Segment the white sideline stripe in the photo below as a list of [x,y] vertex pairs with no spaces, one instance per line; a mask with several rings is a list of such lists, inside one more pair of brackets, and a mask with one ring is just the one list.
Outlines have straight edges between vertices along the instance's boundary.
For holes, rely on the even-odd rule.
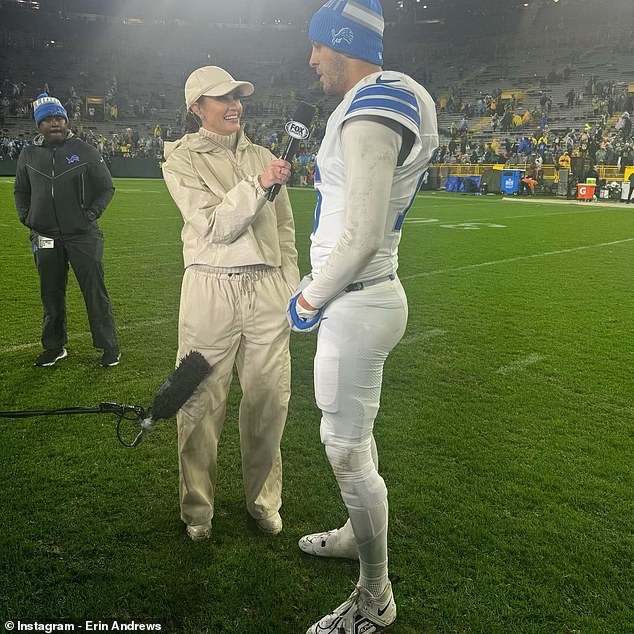
[[[462,220],[442,220],[442,222],[455,224],[457,223],[480,222],[489,222],[503,220],[509,220],[531,218],[540,218],[563,215],[580,215],[585,214],[598,213],[602,211],[601,209],[585,209],[581,210],[560,211],[540,214],[533,214],[506,216],[498,217],[500,216]],[[417,218],[408,214],[404,223],[417,224],[432,224],[431,219],[427,217]],[[439,219],[437,222],[441,222]]]
[[[170,320],[164,319],[140,322],[130,325],[117,326],[117,332],[165,324]],[[39,341],[0,348],[0,354],[10,353],[32,348],[41,346],[41,342]],[[88,331],[81,331],[77,332],[73,332],[72,335],[73,339],[78,338],[87,338],[92,334]]]
[[182,222],[182,217],[176,214],[172,216],[154,217],[145,216],[139,217],[126,217],[125,221],[128,222],[135,222],[133,221],[139,222],[152,221],[152,222],[156,221],[173,220],[178,220]]
[[518,360],[510,364],[503,366],[496,371],[497,374],[507,375],[511,372],[522,370],[527,367],[534,364],[539,362],[545,359],[545,357],[541,355],[536,353],[532,353],[526,357]]
[[[118,246],[112,248],[113,253],[111,257],[106,256],[106,260],[111,259],[115,259],[118,254],[123,251],[132,251],[136,253],[145,249],[138,246]],[[158,247],[171,247],[175,246],[182,247],[182,244],[180,240],[171,242],[163,243],[148,243],[141,246],[146,247],[146,250],[154,251]],[[107,249],[109,245],[105,248]]]
[[[147,243],[147,245],[137,246],[119,246],[112,248],[113,254],[111,255],[107,254],[105,257],[105,262],[121,259],[124,254],[121,252],[132,252],[132,256],[145,251],[153,251],[158,247],[180,247],[183,245],[179,242],[170,242],[166,243]],[[32,253],[29,249],[29,252],[17,254],[10,256],[15,259],[20,258],[34,258]],[[151,266],[158,266],[154,262]],[[125,258],[129,256],[129,254],[125,254]],[[167,265],[170,263],[163,263],[163,265]],[[110,246],[108,243],[107,250]]]
[[621,203],[614,201],[606,201],[602,200],[600,201],[584,202],[576,199],[568,200],[539,200],[523,199],[504,197],[501,201],[510,202],[523,202],[531,204],[543,204],[566,205],[570,205],[588,207],[588,206],[595,207],[608,207],[624,209],[622,201]]
[[115,191],[115,195],[118,193],[154,193],[158,194],[161,193],[165,193],[164,190],[155,190],[133,189],[126,189],[116,188]]
[[417,341],[426,341],[436,337],[447,335],[447,331],[440,329],[431,329],[431,330],[417,334],[407,336],[402,339],[402,343],[411,343]]
[[595,248],[617,245],[634,241],[634,237],[626,239],[571,248],[510,258],[462,266],[419,273],[402,277],[399,277],[401,281],[447,273],[467,270],[484,267],[491,266],[544,257],[575,252]]

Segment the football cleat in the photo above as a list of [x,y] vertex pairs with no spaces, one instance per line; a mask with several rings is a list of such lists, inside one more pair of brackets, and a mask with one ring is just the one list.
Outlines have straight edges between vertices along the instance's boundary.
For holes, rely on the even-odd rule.
[[308,629],[306,634],[372,634],[381,632],[396,620],[396,607],[393,596],[391,584],[389,581],[380,597],[373,597],[366,588],[357,586],[347,601],[342,604],[333,612],[327,615]]
[[335,529],[335,530],[307,535],[301,538],[298,543],[299,549],[310,555],[322,557],[326,557],[345,558],[353,560],[358,560],[359,556],[356,542],[353,537],[341,537],[342,529]]

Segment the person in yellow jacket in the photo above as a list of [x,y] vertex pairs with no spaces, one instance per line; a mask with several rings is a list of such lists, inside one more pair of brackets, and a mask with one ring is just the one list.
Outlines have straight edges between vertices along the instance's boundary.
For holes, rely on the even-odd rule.
[[564,150],[564,152],[560,157],[558,161],[559,170],[560,169],[565,169],[570,170],[571,164],[571,159],[568,152]]
[[214,368],[210,376],[177,415],[180,477],[180,517],[187,526],[187,533],[194,541],[209,538],[214,510],[218,442],[225,418],[225,406],[235,364],[242,389],[239,423],[243,481],[248,512],[262,531],[275,535],[282,530],[281,508],[282,468],[280,445],[290,394],[289,326],[286,317],[286,306],[299,280],[292,211],[285,186],[272,203],[267,198],[271,186],[285,183],[290,175],[290,164],[249,141],[240,123],[242,111],[241,97],[254,93],[251,82],[236,81],[225,69],[209,65],[192,72],[185,85],[186,106],[200,120],[200,129],[175,142],[165,143],[165,162],[162,166],[165,182],[183,217],[182,241],[185,271],[182,282],[178,334],[178,359],[194,349],[200,351]]

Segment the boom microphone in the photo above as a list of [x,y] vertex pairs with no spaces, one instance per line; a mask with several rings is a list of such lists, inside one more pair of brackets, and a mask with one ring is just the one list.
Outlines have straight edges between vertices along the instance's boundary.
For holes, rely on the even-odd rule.
[[[212,368],[201,353],[195,350],[185,355],[176,368],[155,394],[151,407],[147,409],[138,405],[126,405],[110,402],[103,402],[97,407],[65,407],[52,409],[11,411],[0,411],[0,418],[23,418],[50,415],[75,414],[112,414],[118,417],[117,428],[117,436],[122,445],[129,447],[136,447],[143,439],[146,434],[151,431],[156,421],[174,416],[194,394],[201,383],[211,372]],[[123,439],[120,430],[122,420],[135,421],[141,429],[134,441],[130,444]]]
[[154,424],[157,420],[171,418],[187,402],[201,383],[211,373],[212,368],[201,353],[194,350],[187,354],[181,361],[178,366],[166,381],[159,388],[148,411],[149,416],[139,422],[141,430],[132,444],[134,448],[142,441],[145,434],[152,430]]
[[[281,158],[287,162],[291,162],[299,147],[300,142],[307,140],[310,136],[310,126],[316,110],[315,106],[302,101],[298,105],[292,119],[286,123],[285,129],[289,136],[289,140]],[[269,202],[273,201],[281,188],[281,184],[276,184],[271,187],[267,198]]]

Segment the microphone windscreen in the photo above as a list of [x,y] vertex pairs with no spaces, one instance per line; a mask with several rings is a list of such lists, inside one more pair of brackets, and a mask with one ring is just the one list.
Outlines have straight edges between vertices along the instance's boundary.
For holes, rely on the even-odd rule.
[[192,351],[185,356],[171,375],[161,386],[155,396],[150,409],[151,417],[154,421],[172,417],[189,399],[201,383],[211,372],[212,368],[202,354],[197,351]]
[[316,108],[314,105],[301,101],[298,105],[296,110],[292,118],[292,120],[302,124],[309,128],[315,113]]

